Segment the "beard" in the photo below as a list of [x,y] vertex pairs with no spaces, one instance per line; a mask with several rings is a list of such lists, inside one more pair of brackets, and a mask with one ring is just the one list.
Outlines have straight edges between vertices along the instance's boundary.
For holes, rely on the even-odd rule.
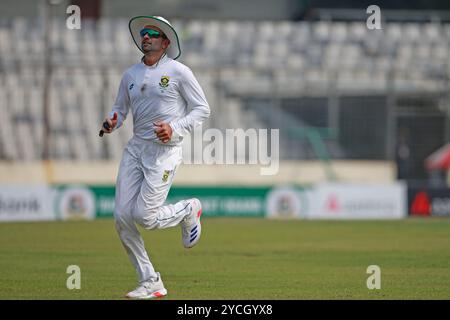
[[156,45],[153,43],[148,42],[145,42],[141,43],[141,48],[143,52],[147,54],[148,53],[159,51],[161,48],[161,46]]

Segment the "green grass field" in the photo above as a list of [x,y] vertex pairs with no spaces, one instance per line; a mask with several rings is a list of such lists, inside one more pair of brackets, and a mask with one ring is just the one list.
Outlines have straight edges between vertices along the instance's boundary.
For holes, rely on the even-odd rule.
[[[202,240],[195,248],[187,250],[182,247],[179,228],[151,231],[141,230],[154,266],[161,274],[169,295],[164,299],[450,299],[450,219],[409,219],[401,221],[277,221],[254,218],[204,218]],[[0,223],[0,299],[122,299],[124,294],[136,286],[136,276],[115,232],[113,219],[85,222]],[[368,290],[366,286],[367,275],[366,270],[369,265],[378,265],[381,269],[381,290]],[[78,265],[81,269],[81,290],[68,290],[66,286],[68,265]]]

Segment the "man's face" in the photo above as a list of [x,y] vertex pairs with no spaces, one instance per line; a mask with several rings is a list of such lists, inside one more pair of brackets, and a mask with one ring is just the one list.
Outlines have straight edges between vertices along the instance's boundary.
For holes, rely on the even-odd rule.
[[153,52],[157,52],[165,50],[168,46],[170,42],[165,36],[161,29],[155,26],[145,26],[141,32],[141,46],[142,50],[145,54]]

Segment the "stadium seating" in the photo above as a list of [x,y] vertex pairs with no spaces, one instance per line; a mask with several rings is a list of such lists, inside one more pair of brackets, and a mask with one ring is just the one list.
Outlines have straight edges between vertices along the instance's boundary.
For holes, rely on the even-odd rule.
[[[313,92],[327,92],[332,89],[344,92],[382,92],[388,89],[430,91],[448,90],[450,24],[385,23],[382,30],[368,30],[363,22],[277,22],[174,20],[174,25],[179,31],[183,53],[180,60],[193,69],[207,96],[215,115],[203,127],[226,128],[267,127],[256,110],[243,108],[242,100],[246,95],[269,96],[274,93],[289,96]],[[120,159],[123,145],[132,134],[132,127],[129,120],[113,137],[106,137],[104,144],[97,136],[100,123],[113,104],[122,73],[129,66],[139,60],[140,55],[129,35],[126,19],[102,19],[97,22],[83,21],[82,30],[68,30],[64,20],[53,20],[51,38],[53,69],[50,87],[50,100],[51,156],[58,159],[88,160],[93,159]],[[0,127],[0,160],[35,160],[42,157],[44,56],[45,47],[42,23],[22,18],[13,18],[0,26],[0,109],[5,120]],[[287,145],[281,152],[292,152]]]

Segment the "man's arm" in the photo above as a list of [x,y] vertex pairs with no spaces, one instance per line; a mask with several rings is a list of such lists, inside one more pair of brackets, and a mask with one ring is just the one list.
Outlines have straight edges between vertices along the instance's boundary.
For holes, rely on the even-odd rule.
[[125,120],[129,111],[130,105],[130,99],[127,86],[128,85],[127,76],[126,72],[122,77],[117,96],[114,104],[112,110],[107,118],[103,121],[109,124],[109,128],[103,126],[102,131],[105,133],[111,133],[115,128],[119,128]]
[[180,90],[181,94],[186,101],[191,110],[185,117],[172,121],[169,124],[172,130],[172,138],[176,138],[180,136],[183,136],[192,131],[195,126],[199,125],[210,116],[210,108],[203,91],[200,85],[191,70],[187,68],[183,70],[182,79],[180,82]]

